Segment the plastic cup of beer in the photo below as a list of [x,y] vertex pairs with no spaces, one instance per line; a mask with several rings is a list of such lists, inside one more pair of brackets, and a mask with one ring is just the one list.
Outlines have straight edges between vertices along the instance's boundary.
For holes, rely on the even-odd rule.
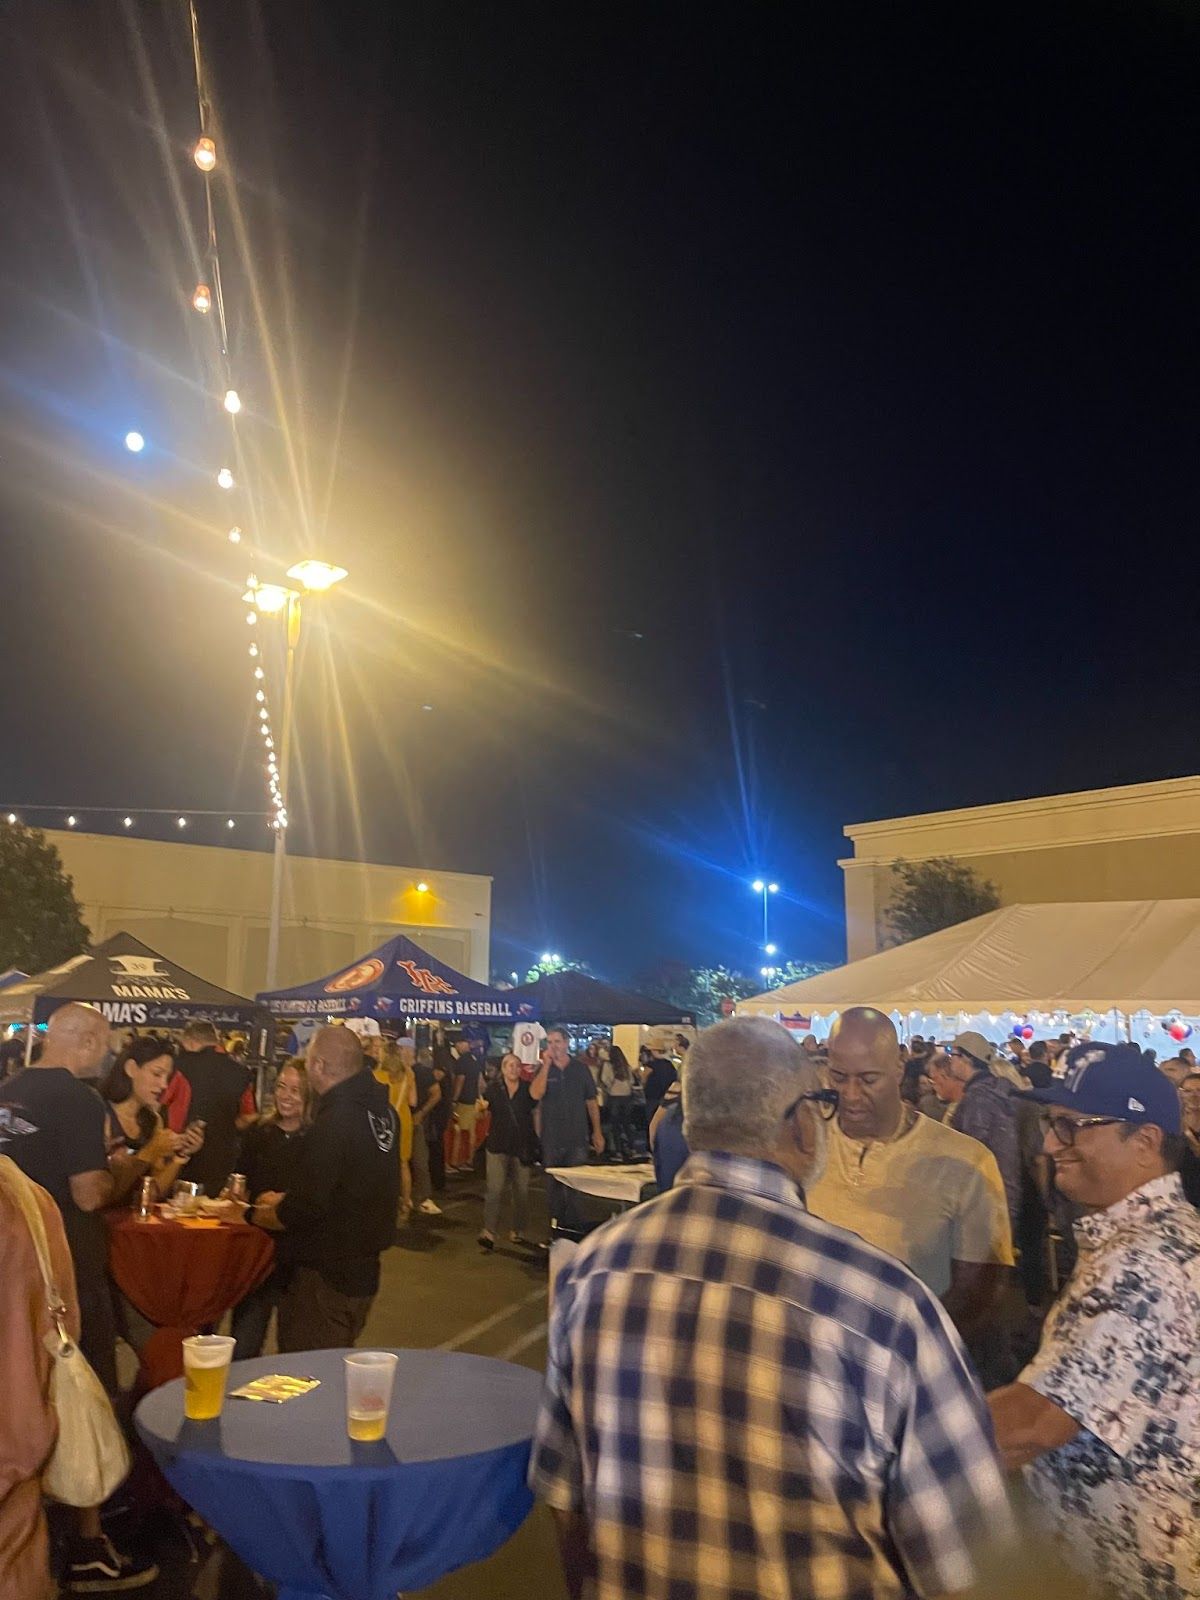
[[183,1339],[184,1377],[185,1384],[184,1409],[186,1418],[199,1421],[215,1419],[221,1415],[227,1379],[235,1342],[231,1336],[202,1335]]
[[393,1352],[353,1352],[344,1358],[346,1374],[347,1431],[351,1440],[362,1442],[380,1441],[385,1435],[397,1358]]

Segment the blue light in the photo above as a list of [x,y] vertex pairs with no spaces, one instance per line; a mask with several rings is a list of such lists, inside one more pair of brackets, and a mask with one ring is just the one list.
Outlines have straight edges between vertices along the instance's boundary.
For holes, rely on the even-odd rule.
[[124,444],[131,453],[140,453],[145,447],[145,440],[142,434],[136,430],[132,430],[125,435]]

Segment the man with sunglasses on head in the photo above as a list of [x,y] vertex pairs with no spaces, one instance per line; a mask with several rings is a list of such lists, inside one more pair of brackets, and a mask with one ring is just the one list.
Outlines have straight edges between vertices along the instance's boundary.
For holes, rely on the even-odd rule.
[[1124,1600],[1183,1600],[1200,1594],[1200,1215],[1186,1202],[1178,1172],[1184,1145],[1177,1090],[1136,1046],[1083,1043],[1069,1050],[1066,1077],[1026,1096],[1046,1108],[1045,1152],[1054,1162],[1055,1182],[1063,1197],[1086,1209],[1075,1229],[1079,1252],[1073,1275],[1048,1316],[1038,1353],[1016,1381],[989,1396],[999,1446],[1009,1469],[1024,1468],[1038,1512],[1047,1516],[1067,1559]]
[[570,1595],[607,1600],[738,1600],[769,1595],[775,1600],[904,1600],[953,1594],[974,1584],[981,1539],[1006,1532],[1010,1516],[984,1404],[949,1319],[930,1292],[898,1262],[808,1212],[804,1194],[822,1169],[837,1094],[822,1085],[817,1066],[778,1023],[744,1017],[708,1028],[692,1045],[683,1068],[684,1125],[691,1152],[672,1189],[589,1235],[556,1283],[545,1391],[531,1460],[530,1485],[555,1510]]

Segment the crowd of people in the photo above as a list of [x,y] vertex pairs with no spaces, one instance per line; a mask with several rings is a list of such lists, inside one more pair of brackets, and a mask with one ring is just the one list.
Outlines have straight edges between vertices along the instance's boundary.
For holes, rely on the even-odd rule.
[[[274,1316],[280,1351],[344,1347],[360,1337],[380,1282],[380,1256],[412,1213],[436,1215],[447,1172],[484,1172],[483,1253],[503,1238],[533,1251],[529,1195],[534,1171],[654,1155],[660,1195],[590,1234],[575,1191],[545,1174],[551,1226],[580,1245],[555,1287],[547,1379],[529,1481],[556,1514],[570,1591],[603,1596],[938,1596],[1002,1574],[996,1593],[1014,1593],[1012,1473],[1021,1468],[1031,1492],[1016,1509],[1055,1530],[1058,1550],[1096,1592],[1161,1600],[1200,1596],[1200,1400],[1194,1351],[1200,1313],[1200,1074],[1189,1051],[1160,1064],[1136,1047],[1072,1039],[994,1044],[977,1032],[902,1045],[889,1018],[865,1006],[843,1013],[824,1045],[761,1019],[735,1019],[628,1060],[613,1041],[597,1037],[576,1054],[567,1027],[539,1028],[534,1047],[480,1060],[466,1037],[418,1042],[326,1026],[282,1066],[261,1112],[244,1063],[201,1021],[180,1036],[113,1040],[96,1010],[71,1004],[53,1014],[38,1061],[0,1082],[0,1247],[5,1290],[0,1332],[6,1369],[27,1374],[0,1422],[0,1593],[22,1600],[50,1594],[38,1473],[47,1442],[48,1316],[17,1186],[31,1179],[63,1281],[64,1312],[97,1376],[118,1405],[117,1336],[136,1347],[152,1331],[107,1276],[104,1211],[193,1182],[276,1240],[272,1273],[232,1311],[237,1360],[261,1352]],[[154,1579],[154,1563],[114,1546],[93,1506],[78,1512],[64,1577],[71,1593],[128,1592]]]
[[[977,1033],[903,1048],[888,1017],[862,1006],[840,1016],[826,1044],[796,1041],[767,1019],[735,1019],[704,1032],[688,1055],[682,1083],[682,1158],[665,1193],[592,1234],[557,1281],[545,1395],[530,1475],[536,1493],[554,1509],[571,1593],[604,1596],[934,1596],[967,1590],[997,1596],[1105,1594],[1115,1600],[1187,1600],[1200,1594],[1200,1392],[1196,1384],[1200,1319],[1200,1218],[1183,1182],[1200,1149],[1200,1078],[1190,1057],[1158,1064],[1138,1047],[1069,1039],[998,1049]],[[1064,1284],[1052,1270],[1017,1276],[1013,1261],[1031,1247],[1047,1257],[1065,1228],[1078,1257]]]

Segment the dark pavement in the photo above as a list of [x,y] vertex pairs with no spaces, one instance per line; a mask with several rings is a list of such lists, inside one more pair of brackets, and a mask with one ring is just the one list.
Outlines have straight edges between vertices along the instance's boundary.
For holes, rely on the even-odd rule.
[[[501,1240],[491,1255],[475,1243],[482,1219],[482,1176],[449,1176],[446,1195],[437,1197],[446,1210],[443,1218],[418,1218],[399,1234],[397,1245],[384,1256],[381,1288],[360,1347],[403,1346],[467,1351],[515,1362],[540,1372],[546,1356],[547,1277],[544,1262],[502,1241],[509,1219],[501,1215]],[[487,1561],[470,1566],[405,1600],[566,1600],[549,1513],[539,1506],[512,1539]],[[139,1592],[150,1600],[263,1600],[275,1590],[249,1574],[231,1554],[218,1546],[201,1563],[188,1562],[181,1544],[169,1539],[155,1552],[163,1571],[157,1584]],[[545,1236],[545,1210],[540,1182],[535,1179],[531,1233],[536,1239]]]

